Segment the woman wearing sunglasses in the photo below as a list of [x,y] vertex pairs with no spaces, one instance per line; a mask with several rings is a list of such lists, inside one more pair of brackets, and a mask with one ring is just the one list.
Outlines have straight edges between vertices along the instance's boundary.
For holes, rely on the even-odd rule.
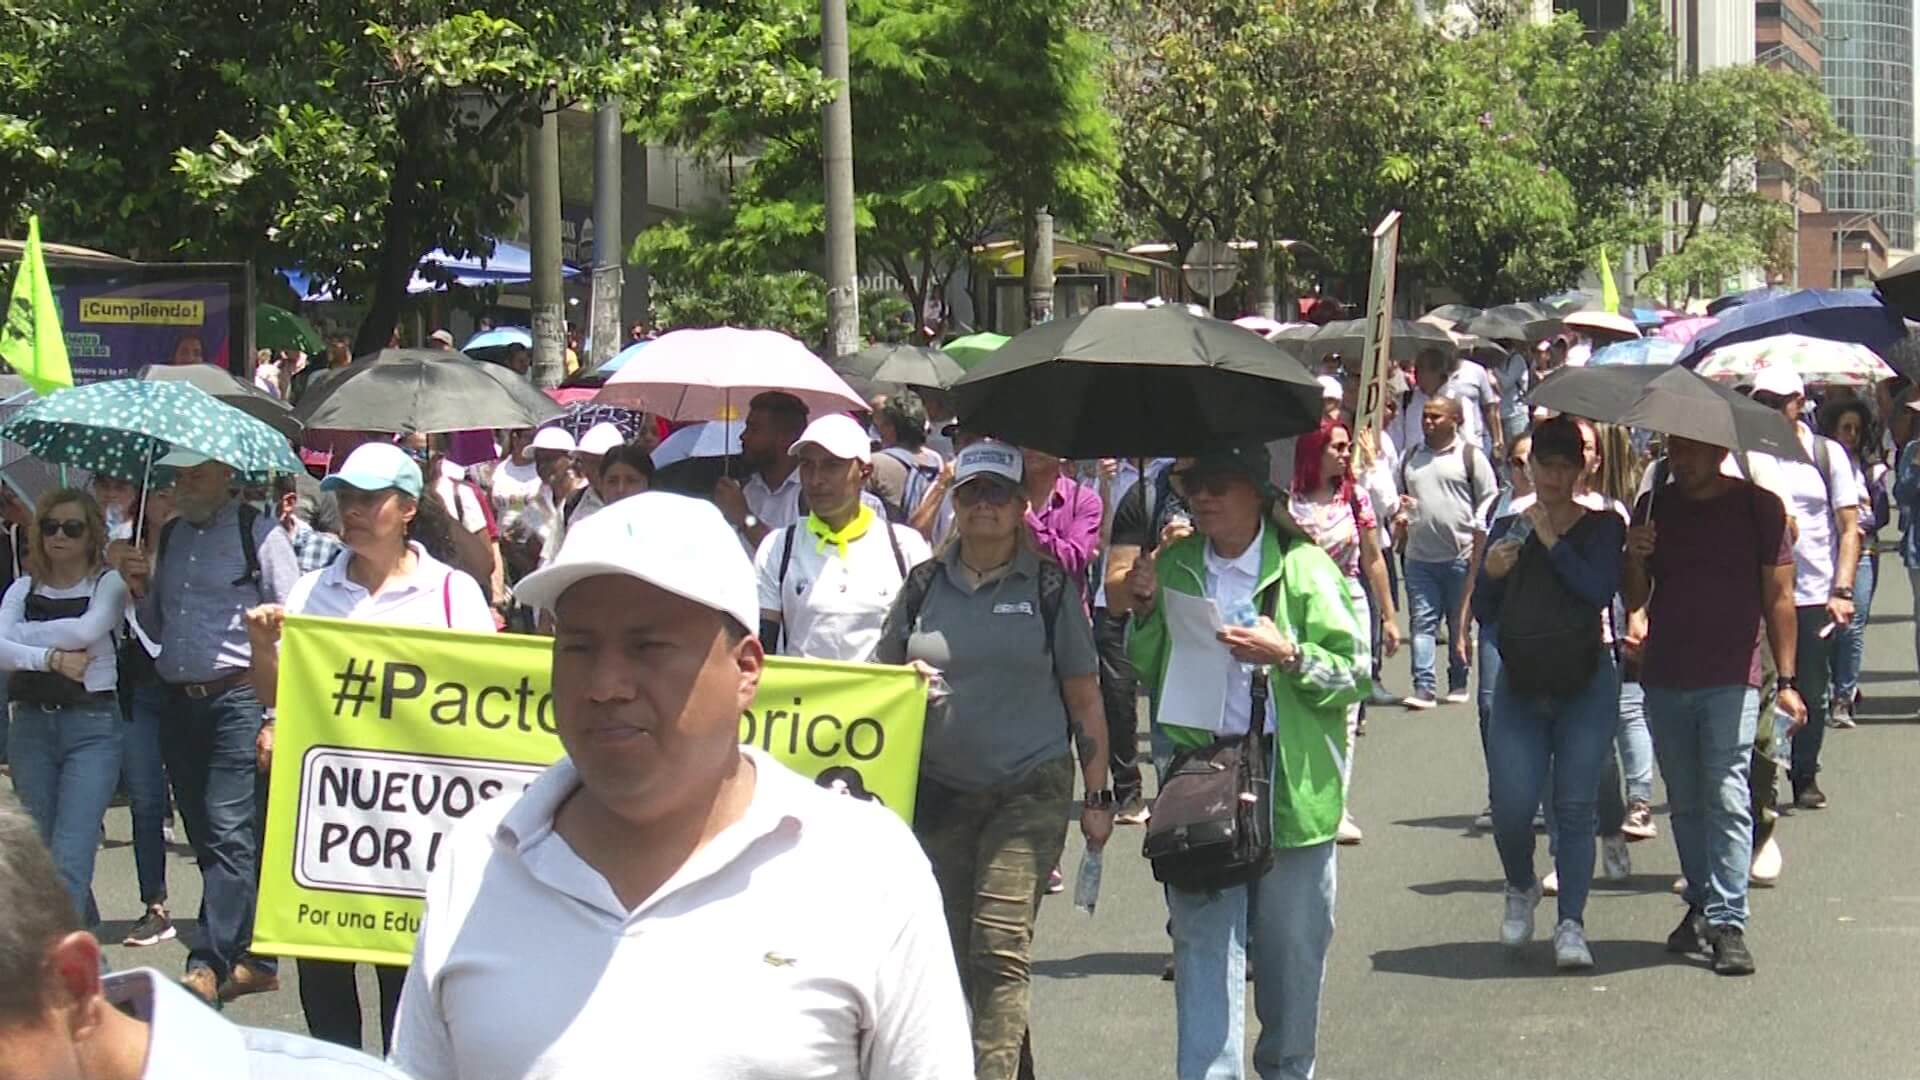
[[914,824],[941,891],[959,970],[970,1003],[977,1078],[1012,1080],[1021,1070],[1029,1006],[1031,944],[1040,896],[1064,848],[1075,766],[1067,748],[1071,733],[1086,794],[1078,819],[1089,848],[1098,850],[1111,834],[1114,810],[1095,647],[1086,611],[1067,573],[1037,550],[1027,526],[1021,450],[986,440],[963,449],[954,464],[954,533],[940,553],[909,575],[885,621],[875,661],[912,665],[928,679],[931,690]]
[[59,488],[40,499],[31,531],[26,575],[15,581],[0,599],[0,670],[11,671],[7,687],[13,710],[8,749],[17,793],[46,841],[75,908],[92,926],[99,920],[90,889],[102,821],[120,773],[123,735],[116,693],[116,632],[125,616],[129,594],[119,574],[102,566],[107,531],[99,506],[83,491]]

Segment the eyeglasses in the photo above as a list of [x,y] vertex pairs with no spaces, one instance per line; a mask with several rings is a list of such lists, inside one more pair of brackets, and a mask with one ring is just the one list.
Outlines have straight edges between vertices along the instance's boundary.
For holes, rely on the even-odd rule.
[[85,521],[75,520],[42,519],[39,524],[42,535],[48,538],[60,533],[71,539],[79,539],[86,535],[88,527]]
[[1003,507],[1012,503],[1016,496],[1016,490],[1010,485],[989,481],[967,483],[953,491],[955,504],[964,507],[975,505],[983,502],[992,507]]

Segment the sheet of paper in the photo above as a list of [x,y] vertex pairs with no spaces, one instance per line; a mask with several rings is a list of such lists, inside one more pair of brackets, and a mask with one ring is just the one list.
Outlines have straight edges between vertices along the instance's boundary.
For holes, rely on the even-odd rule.
[[1219,608],[1212,599],[1165,589],[1161,594],[1171,645],[1161,696],[1160,722],[1217,731],[1222,723],[1233,658],[1215,636],[1225,626]]

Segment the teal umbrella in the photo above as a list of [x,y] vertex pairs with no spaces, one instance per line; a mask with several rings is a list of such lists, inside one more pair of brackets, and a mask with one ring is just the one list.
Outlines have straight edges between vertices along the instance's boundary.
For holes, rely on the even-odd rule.
[[43,460],[137,481],[147,475],[152,462],[174,448],[190,450],[225,463],[255,481],[269,474],[295,475],[303,469],[288,440],[266,423],[220,401],[190,383],[117,379],[62,389],[29,405],[0,428],[0,434]]
[[259,303],[255,310],[255,344],[258,348],[297,350],[317,356],[324,348],[324,340],[318,330],[309,322],[298,314],[271,304]]

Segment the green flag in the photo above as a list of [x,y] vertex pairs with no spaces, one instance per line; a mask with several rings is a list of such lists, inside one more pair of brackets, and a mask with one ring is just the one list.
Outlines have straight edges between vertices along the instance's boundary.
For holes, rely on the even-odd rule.
[[27,242],[14,280],[4,326],[0,326],[0,357],[41,396],[74,383],[57,307],[46,270],[37,216],[29,218]]
[[1599,275],[1602,283],[1602,310],[1619,315],[1620,299],[1618,288],[1612,273],[1606,248],[1602,246],[1599,250]]

